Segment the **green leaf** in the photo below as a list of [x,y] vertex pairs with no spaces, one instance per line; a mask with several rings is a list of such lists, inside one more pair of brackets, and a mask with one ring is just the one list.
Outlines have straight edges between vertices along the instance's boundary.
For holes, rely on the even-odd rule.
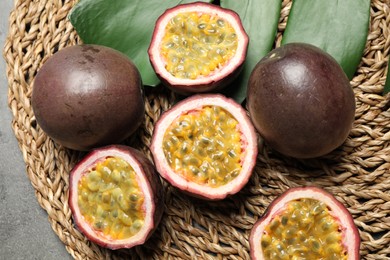
[[[83,42],[87,44],[97,44],[107,46],[113,48],[126,54],[135,64],[139,70],[144,84],[150,86],[156,86],[160,82],[155,73],[149,61],[147,50],[150,43],[157,18],[167,9],[183,3],[193,2],[195,1],[183,0],[116,0],[112,1],[104,0],[80,0],[73,8],[69,15],[69,19]],[[211,2],[211,0],[203,0],[203,2]]]
[[242,21],[244,27],[250,39],[248,48],[247,57],[242,71],[238,78],[226,89],[223,91],[225,95],[231,97],[240,103],[244,101],[246,97],[248,79],[251,73],[256,64],[271,50],[276,36],[281,7],[281,0],[221,0],[221,6],[233,10],[238,13]]
[[386,80],[384,88],[384,94],[386,94],[390,92],[390,58],[389,56],[388,66]]
[[370,0],[294,0],[292,5],[287,24],[282,40],[282,44],[294,42],[303,42],[312,44],[326,51],[336,59],[351,80],[361,60],[367,39],[370,15]]

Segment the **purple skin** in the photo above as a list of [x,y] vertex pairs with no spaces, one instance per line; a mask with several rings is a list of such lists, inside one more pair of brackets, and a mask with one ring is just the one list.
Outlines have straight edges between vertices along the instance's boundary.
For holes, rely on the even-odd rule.
[[[157,228],[161,220],[164,210],[164,192],[161,180],[153,165],[150,160],[145,157],[142,153],[135,149],[124,145],[111,145],[92,150],[73,168],[70,174],[69,195],[69,204],[72,214],[74,222],[78,229],[91,241],[103,247],[115,250],[122,248],[128,248],[145,243]],[[85,224],[82,223],[79,218],[81,216],[76,216],[77,200],[72,200],[78,187],[78,183],[75,183],[75,176],[84,172],[96,162],[109,156],[110,152],[114,152],[117,151],[126,154],[134,159],[141,168],[142,169],[142,173],[147,179],[151,192],[150,196],[153,198],[153,208],[148,210],[153,211],[153,227],[150,227],[149,231],[141,240],[124,243],[115,244],[115,245],[101,240],[88,233],[84,227]],[[93,163],[87,162],[92,159]]]
[[58,143],[68,148],[79,150],[89,150],[96,147],[120,142],[134,133],[143,121],[144,113],[144,93],[140,75],[136,67],[124,54],[107,47],[95,45],[75,45],[61,50],[48,59],[39,71],[35,78],[32,93],[32,107],[38,124],[44,132]]
[[257,64],[250,77],[248,85],[247,101],[249,113],[254,124],[259,133],[271,147],[283,154],[298,158],[312,158],[324,155],[339,147],[347,138],[354,122],[355,108],[355,97],[349,81],[339,64],[331,56],[320,49],[311,45],[300,43],[291,43],[278,48],[272,51]]

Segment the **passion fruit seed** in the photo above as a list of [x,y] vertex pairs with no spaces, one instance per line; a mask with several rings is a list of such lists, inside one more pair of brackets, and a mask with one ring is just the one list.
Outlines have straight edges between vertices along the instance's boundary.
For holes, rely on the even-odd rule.
[[229,22],[215,15],[211,15],[206,13],[190,12],[185,12],[177,15],[172,18],[165,29],[165,34],[161,43],[161,54],[164,58],[166,63],[166,69],[174,76],[178,78],[194,79],[211,74],[230,60],[234,56],[237,49],[238,43],[236,32]]
[[169,164],[175,172],[181,175],[188,180],[200,184],[205,184],[211,187],[217,187],[225,184],[237,177],[242,168],[241,163],[242,146],[241,139],[241,133],[238,127],[238,121],[226,110],[218,106],[206,106],[182,115],[175,120],[166,131],[163,142],[163,150]]
[[87,222],[98,232],[102,232],[105,236],[109,236],[113,239],[125,239],[133,236],[140,230],[144,223],[145,213],[143,207],[144,197],[137,182],[136,174],[132,167],[124,160],[118,157],[108,157],[104,160],[97,163],[95,168],[87,172],[80,180],[78,186],[78,203],[81,213]]
[[261,245],[266,259],[348,259],[347,254],[342,243],[342,238],[339,226],[335,219],[330,213],[326,205],[318,200],[305,198],[288,202],[285,209],[282,213],[275,217],[266,227],[263,235],[261,239]]

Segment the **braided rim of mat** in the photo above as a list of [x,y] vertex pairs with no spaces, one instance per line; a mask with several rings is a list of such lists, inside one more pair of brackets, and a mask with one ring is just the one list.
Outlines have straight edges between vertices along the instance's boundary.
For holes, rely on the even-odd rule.
[[[199,202],[164,184],[166,209],[159,228],[145,245],[126,250],[111,251],[89,242],[74,226],[68,204],[68,173],[83,154],[65,149],[48,138],[36,124],[30,101],[32,81],[41,65],[56,51],[67,46],[81,43],[67,17],[68,13],[76,1],[17,0],[9,18],[9,32],[3,52],[6,61],[9,92],[8,101],[13,117],[12,126],[26,164],[27,175],[33,185],[38,202],[48,214],[50,224],[71,255],[77,259],[119,259],[124,257],[132,259],[195,259],[249,259],[248,235],[253,225],[272,200],[287,188],[305,185],[317,185],[333,193],[351,212],[359,229],[362,241],[361,256],[366,259],[390,259],[390,108],[390,95],[382,96],[390,45],[390,2],[386,0],[372,0],[370,28],[363,59],[351,83],[355,92],[357,105],[355,123],[349,137],[343,146],[325,157],[311,160],[296,160],[275,154],[265,146],[261,145],[255,172],[246,187],[238,194],[221,202]],[[125,143],[143,151],[150,158],[149,146],[154,124],[162,113],[174,102],[174,94],[161,87],[148,90],[146,100],[146,118],[136,135]],[[291,5],[291,0],[284,0],[275,46],[279,46]]]

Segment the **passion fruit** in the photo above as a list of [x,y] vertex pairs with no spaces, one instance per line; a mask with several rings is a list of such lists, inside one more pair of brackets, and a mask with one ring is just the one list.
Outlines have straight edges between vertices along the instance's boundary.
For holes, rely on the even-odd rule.
[[332,259],[359,260],[360,239],[358,230],[349,211],[332,195],[321,188],[313,187],[302,187],[300,188],[292,188],[288,190],[270,204],[265,215],[254,225],[250,235],[250,248],[251,258],[255,260],[276,259]]
[[183,100],[164,113],[156,123],[150,147],[157,170],[164,179],[177,188],[196,197],[212,200],[222,199],[231,194],[237,193],[248,181],[256,161],[257,151],[257,141],[254,128],[244,109],[233,100],[219,94],[198,94]]
[[34,80],[31,101],[36,120],[44,132],[58,143],[68,148],[79,150],[89,150],[93,148],[120,142],[134,133],[143,121],[144,111],[144,97],[143,88],[139,71],[127,56],[113,49],[97,45],[76,45],[62,49],[49,58],[39,70]]
[[263,58],[255,67],[250,76],[248,84],[247,103],[250,116],[257,130],[267,143],[276,150],[283,154],[298,158],[311,158],[325,155],[340,146],[347,138],[354,122],[355,108],[355,97],[347,76],[334,58],[319,48],[312,45],[301,43],[290,43],[275,49]]
[[69,203],[74,222],[79,230],[90,240],[101,246],[111,249],[130,248],[144,243],[152,234],[160,222],[164,208],[162,183],[152,163],[140,152],[132,148],[121,145],[112,145],[93,150],[81,161],[74,167],[70,174]]
[[157,20],[148,52],[151,63],[157,75],[166,86],[179,93],[184,94],[207,92],[225,87],[239,74],[246,56],[249,39],[244,29],[238,14],[231,10],[212,4],[200,2],[182,4],[165,11]]

